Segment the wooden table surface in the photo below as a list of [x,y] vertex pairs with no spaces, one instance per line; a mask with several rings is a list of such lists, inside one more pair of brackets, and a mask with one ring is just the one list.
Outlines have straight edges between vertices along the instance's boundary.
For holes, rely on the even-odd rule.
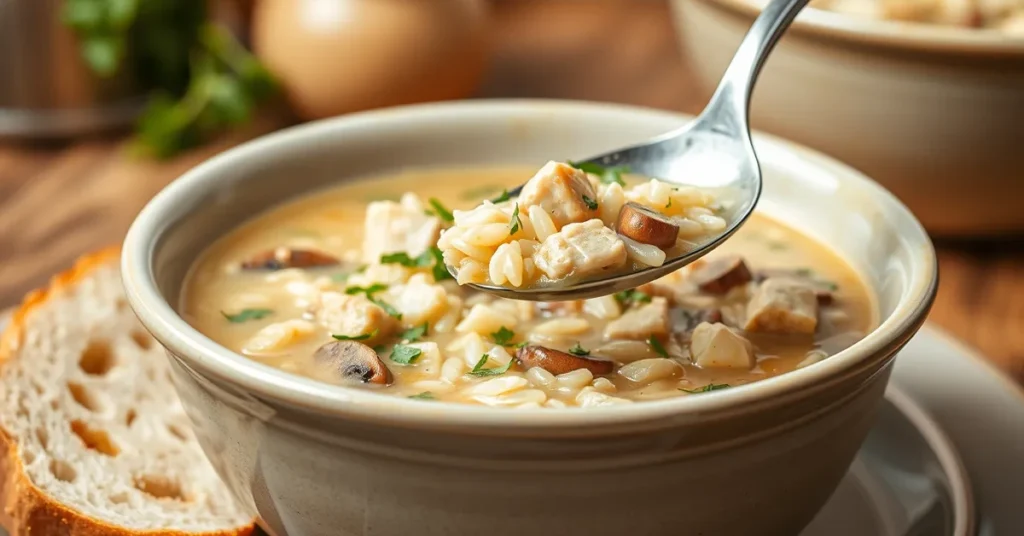
[[[484,97],[536,97],[611,101],[693,112],[703,105],[689,80],[687,66],[676,44],[667,7],[663,2],[542,0],[497,3],[493,67],[479,94]],[[283,120],[263,118],[247,130],[166,163],[139,162],[124,155],[122,138],[115,137],[44,147],[0,143],[0,307],[14,305],[27,290],[45,283],[49,275],[69,265],[79,254],[120,240],[139,208],[168,182],[203,159],[250,136],[284,125]],[[1024,384],[1024,249],[1019,242],[947,243],[938,242],[942,285],[930,319],[986,354],[996,364]]]

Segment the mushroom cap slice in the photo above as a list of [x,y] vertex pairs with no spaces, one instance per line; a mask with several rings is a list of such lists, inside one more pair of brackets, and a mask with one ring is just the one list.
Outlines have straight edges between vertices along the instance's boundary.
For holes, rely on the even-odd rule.
[[318,251],[287,248],[282,247],[259,253],[248,260],[242,263],[242,268],[248,270],[279,270],[289,268],[308,268],[339,265],[339,260],[332,256]]
[[689,279],[703,292],[720,295],[725,294],[733,288],[750,282],[753,278],[752,274],[742,258],[737,255],[726,255],[717,258],[701,261],[695,264],[694,268],[689,275]]
[[639,242],[652,245],[664,250],[675,245],[679,230],[679,226],[672,222],[671,218],[636,202],[626,202],[619,212],[616,226],[618,233]]
[[587,369],[595,375],[601,375],[610,374],[614,369],[614,362],[608,360],[579,356],[537,345],[527,345],[518,349],[516,355],[517,360],[525,367],[540,367],[555,375],[562,374],[583,368]]
[[322,346],[314,353],[314,360],[318,363],[330,367],[344,379],[366,383],[385,385],[390,384],[392,380],[392,375],[373,349],[366,345],[355,341],[331,341]]

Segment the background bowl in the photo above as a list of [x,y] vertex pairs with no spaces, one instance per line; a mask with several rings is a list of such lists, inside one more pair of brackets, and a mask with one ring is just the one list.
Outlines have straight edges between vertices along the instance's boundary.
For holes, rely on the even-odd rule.
[[[945,235],[992,234],[1024,231],[1024,214],[1017,201],[1024,193],[1024,39],[1009,39],[998,32],[870,20],[808,8],[801,14],[771,56],[755,91],[751,125],[824,151],[860,169],[883,184],[904,201],[931,232]],[[758,4],[747,0],[673,0],[680,40],[701,86],[709,97],[737,46],[759,11]]]
[[184,274],[207,245],[243,220],[286,199],[353,178],[411,167],[542,163],[551,158],[578,158],[641,140],[679,126],[690,118],[666,112],[608,105],[533,101],[481,101],[417,106],[358,114],[285,130],[219,155],[171,184],[141,212],[126,238],[122,268],[130,303],[145,325],[169,351],[175,381],[201,444],[233,493],[279,536],[381,534],[598,535],[753,534],[796,534],[814,515],[838,483],[868,431],[880,405],[894,354],[917,331],[935,295],[936,265],[930,241],[912,215],[888,193],[850,169],[820,155],[770,137],[757,136],[755,143],[767,177],[762,209],[836,248],[862,275],[877,294],[881,326],[851,348],[816,365],[750,385],[704,395],[590,410],[503,410],[458,404],[427,403],[320,383],[263,365],[222,348],[186,324],[174,311]]

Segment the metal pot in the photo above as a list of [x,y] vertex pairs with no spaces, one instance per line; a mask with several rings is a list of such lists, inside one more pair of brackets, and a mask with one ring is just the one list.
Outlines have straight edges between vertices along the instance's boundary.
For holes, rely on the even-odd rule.
[[124,69],[113,78],[100,78],[94,75],[81,57],[75,35],[61,23],[61,10],[65,0],[0,0],[0,137],[40,139],[67,137],[126,127],[135,119],[143,104],[142,95],[134,85],[132,75]]

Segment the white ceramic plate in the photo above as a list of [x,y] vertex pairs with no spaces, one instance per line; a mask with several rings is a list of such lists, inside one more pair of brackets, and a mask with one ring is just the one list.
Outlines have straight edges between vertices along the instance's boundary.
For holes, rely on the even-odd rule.
[[[965,536],[972,534],[987,536],[1024,534],[1024,511],[1018,505],[1024,480],[1024,392],[971,350],[937,328],[925,326],[900,354],[880,420],[840,487],[802,536],[910,536],[914,535]],[[0,331],[6,323],[8,315],[0,314]]]

